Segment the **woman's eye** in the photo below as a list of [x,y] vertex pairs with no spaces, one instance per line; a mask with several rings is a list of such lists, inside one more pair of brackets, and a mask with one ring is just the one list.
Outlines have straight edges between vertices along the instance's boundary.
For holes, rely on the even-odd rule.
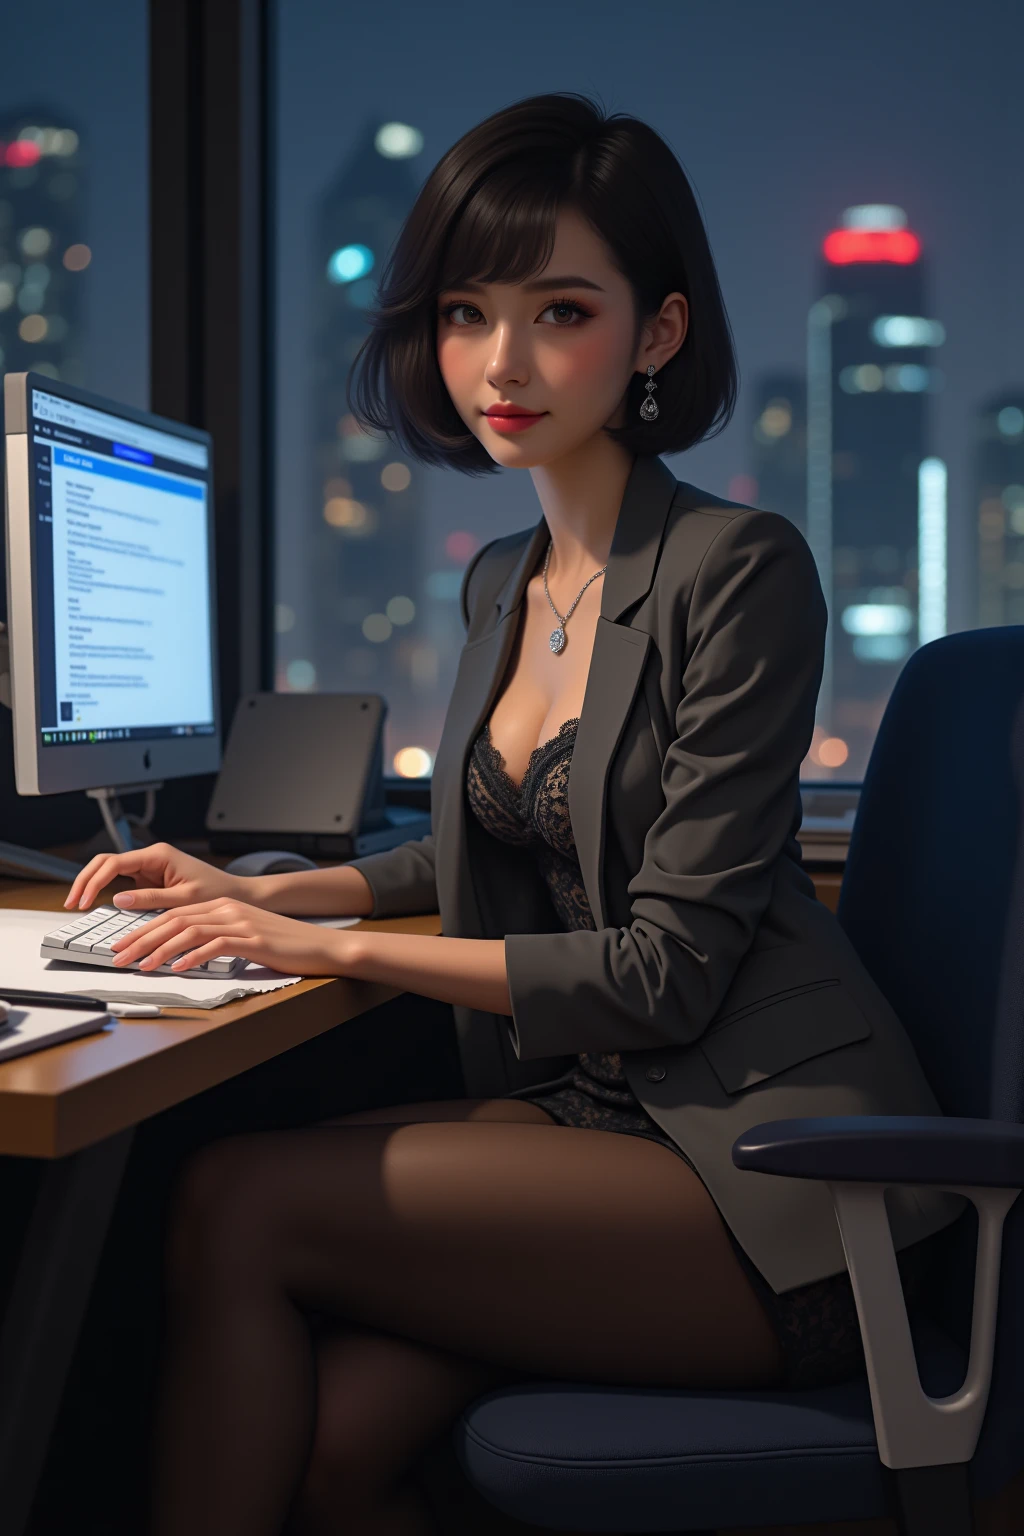
[[575,304],[564,302],[557,302],[550,305],[542,312],[546,314],[554,314],[554,323],[558,326],[568,326],[583,315],[583,311]]
[[[447,318],[458,325],[475,324],[478,318],[482,318],[482,313],[477,307],[467,303],[460,303],[449,306],[445,311]],[[455,319],[461,312],[468,312],[469,318]]]

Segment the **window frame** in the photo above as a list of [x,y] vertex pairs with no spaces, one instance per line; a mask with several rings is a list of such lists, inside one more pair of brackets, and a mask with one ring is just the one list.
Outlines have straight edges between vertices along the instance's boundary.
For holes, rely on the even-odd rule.
[[[211,431],[216,445],[214,490],[222,713],[226,731],[241,696],[272,687],[273,623],[272,564],[274,457],[273,404],[275,318],[274,251],[275,47],[276,6],[272,0],[149,0],[150,332],[151,410]],[[202,826],[214,779],[208,776],[166,785],[161,794],[161,825],[166,835],[191,835]]]

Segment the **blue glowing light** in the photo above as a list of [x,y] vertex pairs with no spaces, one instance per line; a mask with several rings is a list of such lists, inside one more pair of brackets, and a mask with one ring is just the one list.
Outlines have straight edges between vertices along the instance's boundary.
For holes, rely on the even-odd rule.
[[337,284],[349,283],[363,277],[371,271],[374,265],[374,254],[369,248],[361,244],[350,244],[340,248],[332,254],[327,264],[327,276],[330,281]]

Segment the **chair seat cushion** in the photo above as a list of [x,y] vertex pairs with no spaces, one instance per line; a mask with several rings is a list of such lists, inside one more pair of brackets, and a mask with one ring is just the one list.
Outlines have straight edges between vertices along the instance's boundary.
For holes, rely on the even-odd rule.
[[[884,1473],[878,1458],[866,1379],[808,1391],[706,1392],[593,1386],[555,1382],[530,1383],[488,1394],[471,1405],[456,1428],[456,1448],[468,1477],[487,1500],[513,1518],[566,1531],[693,1531],[719,1527],[871,1518],[887,1513]],[[924,1322],[914,1329],[922,1380],[932,1396],[955,1392],[965,1373],[964,1354],[939,1330]]]

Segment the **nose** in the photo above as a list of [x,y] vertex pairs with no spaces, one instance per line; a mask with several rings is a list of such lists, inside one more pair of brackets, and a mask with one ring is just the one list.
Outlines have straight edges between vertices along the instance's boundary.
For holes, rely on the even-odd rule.
[[487,382],[500,391],[507,385],[523,386],[529,381],[529,370],[523,343],[517,337],[515,329],[511,324],[503,323],[495,327],[490,358],[485,371]]

